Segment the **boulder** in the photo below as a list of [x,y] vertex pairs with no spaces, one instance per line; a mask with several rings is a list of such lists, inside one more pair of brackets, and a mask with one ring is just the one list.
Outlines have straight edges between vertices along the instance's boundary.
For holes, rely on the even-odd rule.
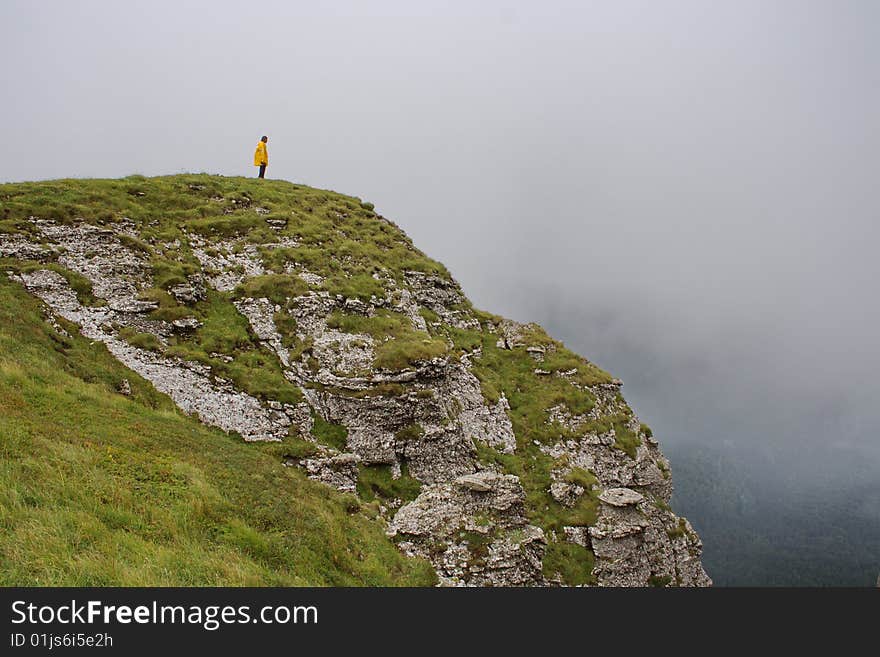
[[455,484],[466,489],[477,492],[488,492],[493,490],[495,484],[499,478],[499,474],[492,472],[480,472],[472,474],[464,475],[455,479]]
[[599,500],[612,506],[619,507],[632,506],[644,501],[644,496],[637,492],[629,488],[620,487],[622,488],[615,488],[607,489],[599,495]]

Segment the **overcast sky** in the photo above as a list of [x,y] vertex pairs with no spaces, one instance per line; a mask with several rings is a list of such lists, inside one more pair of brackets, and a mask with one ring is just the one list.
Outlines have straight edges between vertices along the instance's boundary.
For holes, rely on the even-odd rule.
[[880,405],[877,284],[880,279],[880,1],[794,0],[543,2],[48,2],[0,1],[0,177],[2,181],[196,171],[251,176],[253,147],[262,134],[269,135],[269,175],[362,196],[405,229],[425,252],[446,263],[478,306],[525,321],[535,320],[626,382],[624,393],[665,444],[723,441],[804,447],[815,443],[877,451]]

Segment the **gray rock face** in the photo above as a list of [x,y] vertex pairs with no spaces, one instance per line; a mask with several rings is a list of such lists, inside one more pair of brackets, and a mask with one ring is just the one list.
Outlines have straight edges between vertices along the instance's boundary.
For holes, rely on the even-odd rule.
[[671,512],[653,508],[650,504],[643,501],[636,504],[617,505],[603,504],[598,522],[588,530],[590,541],[597,561],[594,573],[601,586],[669,586],[706,586],[712,584],[699,562],[702,545],[687,520],[675,517]]
[[479,492],[492,492],[500,478],[498,474],[494,472],[479,472],[473,474],[463,475],[455,479],[454,483],[459,486],[468,490]]
[[263,267],[259,251],[255,245],[244,242],[226,241],[211,245],[210,250],[205,240],[196,236],[190,236],[190,243],[193,253],[199,261],[208,277],[208,283],[215,289],[221,291],[232,291],[247,278],[259,276],[267,273]]
[[[55,316],[72,321],[86,338],[102,342],[113,356],[206,424],[240,434],[245,441],[282,440],[293,434],[312,443],[314,454],[284,463],[340,491],[355,494],[367,468],[380,468],[394,480],[407,475],[421,486],[413,500],[383,500],[380,519],[402,551],[429,559],[444,586],[557,585],[560,578],[545,576],[543,562],[552,542],[567,542],[594,553],[593,577],[599,586],[711,585],[700,563],[701,543],[689,523],[668,510],[672,488],[668,462],[621,397],[619,381],[592,385],[588,390],[595,402],[588,412],[578,416],[561,402],[547,410],[548,424],[559,430],[558,441],[518,447],[508,399],[502,392],[487,402],[476,368],[482,347],[450,354],[391,370],[374,366],[383,336],[351,333],[327,325],[334,312],[371,318],[389,310],[408,320],[416,332],[443,325],[462,331],[489,331],[500,349],[523,349],[542,383],[563,380],[581,388],[570,372],[552,371],[553,344],[531,344],[537,326],[493,319],[483,327],[454,280],[408,270],[400,281],[375,272],[387,293],[364,301],[313,290],[280,303],[266,298],[233,298],[228,294],[250,278],[268,273],[261,255],[276,248],[296,248],[296,240],[281,234],[285,221],[269,224],[278,241],[257,246],[242,239],[209,240],[192,234],[174,243],[153,245],[171,251],[187,246],[203,270],[166,290],[184,309],[207,299],[209,288],[231,300],[255,340],[274,356],[285,379],[301,389],[305,401],[297,404],[256,397],[240,389],[203,363],[189,362],[132,345],[120,336],[123,328],[153,335],[162,346],[191,335],[202,326],[196,316],[164,321],[149,314],[158,304],[138,298],[153,283],[149,256],[141,249],[134,225],[124,222],[109,230],[82,222],[67,226],[33,218],[33,236],[0,234],[0,256],[32,261],[53,262],[88,279],[102,306],[83,306],[64,277],[48,268],[7,274],[45,302],[48,321],[61,331]],[[518,456],[522,447],[554,463],[545,492],[549,503],[575,512],[589,495],[598,507],[595,523],[543,529],[529,515],[523,481],[499,464]],[[312,433],[316,418],[346,427],[345,444],[322,445]],[[286,272],[317,288],[325,279],[295,263],[284,266]],[[630,452],[618,448],[619,431],[639,438]],[[287,318],[284,338],[275,322],[280,312]],[[495,462],[484,458],[485,450],[500,454]],[[236,354],[214,354],[229,364]],[[119,393],[131,394],[131,385],[122,385]]]
[[417,499],[399,510],[389,525],[389,534],[397,538],[402,549],[409,554],[429,558],[437,567],[442,584],[452,586],[471,585],[543,585],[542,562],[545,544],[544,531],[529,524],[525,516],[524,493],[517,477],[490,472],[459,476],[453,483],[436,484],[425,487]]
[[301,460],[299,463],[305,470],[311,478],[331,486],[343,492],[356,493],[358,474],[357,466],[361,459],[354,453],[335,453],[331,450],[325,448],[320,450],[317,456]]
[[246,440],[264,440],[279,439],[288,433],[291,420],[284,412],[278,413],[265,408],[259,400],[234,388],[231,384],[212,381],[209,367],[199,363],[168,359],[146,350],[137,348],[116,337],[113,332],[113,324],[126,324],[126,314],[107,308],[89,308],[81,305],[65,279],[54,271],[38,270],[16,277],[26,288],[40,298],[58,315],[79,325],[84,336],[103,343],[118,360],[149,381],[160,391],[168,395],[184,412],[196,414],[204,422],[227,431],[238,432]]
[[169,292],[180,304],[193,304],[204,299],[206,294],[206,288],[204,280],[201,275],[190,277],[189,282],[176,285],[169,288]]
[[35,225],[46,239],[52,240],[60,252],[58,264],[84,276],[92,283],[94,296],[106,300],[108,308],[121,313],[136,313],[151,310],[156,306],[151,302],[137,300],[139,292],[151,284],[151,272],[149,260],[145,254],[124,246],[120,237],[124,232],[119,233],[87,224],[61,225],[46,221],[36,221]]
[[406,282],[414,302],[436,313],[444,323],[463,329],[479,329],[479,322],[474,318],[468,316],[466,312],[458,308],[466,300],[456,284],[437,276],[414,271],[406,272]]
[[189,332],[194,331],[202,325],[196,318],[184,318],[182,319],[178,319],[171,322],[172,327],[177,331],[182,332]]
[[14,234],[4,234],[0,243],[0,257],[12,257],[19,258],[23,260],[30,260],[43,261],[51,254],[57,253],[56,249],[51,249],[39,244],[32,243],[28,238],[22,235]]

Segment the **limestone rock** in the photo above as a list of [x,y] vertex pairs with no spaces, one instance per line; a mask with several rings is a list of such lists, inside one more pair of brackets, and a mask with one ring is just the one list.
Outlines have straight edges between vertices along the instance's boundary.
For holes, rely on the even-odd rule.
[[191,317],[192,318],[186,318],[174,320],[171,323],[176,330],[183,333],[195,331],[197,329],[202,325],[201,322],[196,319]]
[[492,490],[499,477],[498,473],[492,472],[478,472],[473,474],[463,475],[455,479],[455,484],[472,491],[481,492],[488,492]]
[[612,488],[604,491],[599,495],[599,499],[607,504],[618,507],[631,506],[639,503],[644,500],[644,496],[633,490],[628,488]]
[[355,493],[358,475],[357,464],[361,461],[357,455],[350,453],[332,454],[328,450],[313,458],[303,459],[300,463],[311,478],[331,486],[343,492]]
[[389,534],[401,539],[400,545],[409,553],[431,559],[437,568],[443,584],[459,586],[504,585],[543,585],[542,560],[546,541],[542,530],[529,524],[525,516],[524,492],[516,476],[493,473],[477,473],[482,476],[472,475],[456,479],[455,483],[434,484],[425,488],[416,500],[402,507],[389,524]]
[[550,493],[555,500],[564,506],[569,507],[573,506],[585,491],[584,488],[578,485],[567,483],[563,481],[554,481],[550,487]]
[[169,292],[179,303],[186,304],[193,304],[204,299],[206,292],[206,288],[203,276],[199,275],[190,278],[188,282],[176,285],[169,288]]

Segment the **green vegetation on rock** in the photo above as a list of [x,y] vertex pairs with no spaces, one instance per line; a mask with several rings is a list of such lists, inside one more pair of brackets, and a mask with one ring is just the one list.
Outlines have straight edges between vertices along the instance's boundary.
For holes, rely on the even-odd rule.
[[295,404],[303,399],[300,389],[285,378],[276,355],[260,343],[252,333],[248,321],[235,307],[225,294],[211,291],[205,300],[192,306],[189,312],[203,323],[195,332],[171,336],[165,354],[210,365],[215,375],[230,380],[240,389],[262,399],[272,399],[284,403]]
[[309,290],[308,285],[301,278],[280,274],[271,274],[250,278],[236,289],[235,296],[242,298],[246,297],[257,298],[264,297],[278,304],[284,304],[288,299],[304,294]]
[[78,300],[83,306],[100,307],[107,305],[105,301],[94,296],[91,282],[85,277],[54,262],[39,263],[35,262],[22,262],[10,259],[0,258],[3,269],[17,273],[28,273],[39,270],[48,270],[56,272],[64,278],[76,294]]
[[409,318],[399,313],[388,311],[379,311],[374,316],[368,317],[362,315],[341,313],[336,311],[328,319],[328,326],[349,333],[360,333],[369,335],[377,341],[374,364],[378,368],[399,370],[428,360],[446,355],[448,346],[445,340],[432,336],[428,333],[414,329]]
[[662,588],[668,586],[673,580],[672,576],[664,575],[666,576],[651,575],[649,579],[649,586],[654,587]]
[[152,334],[139,332],[130,327],[123,327],[119,332],[119,337],[125,340],[132,345],[139,348],[159,352],[163,351],[164,347],[159,338]]
[[421,484],[407,473],[405,463],[402,468],[401,475],[394,479],[390,465],[370,465],[360,464],[357,486],[357,491],[360,498],[368,502],[375,500],[392,501],[398,499],[405,502],[413,500],[418,496]]
[[368,299],[372,295],[382,296],[386,291],[380,279],[403,280],[405,271],[416,271],[450,278],[447,269],[415,248],[410,239],[391,222],[375,214],[371,205],[357,198],[283,181],[193,174],[158,177],[131,176],[121,179],[66,179],[3,185],[0,224],[3,232],[27,232],[27,219],[32,216],[68,224],[82,219],[101,226],[130,220],[139,226],[138,249],[151,251],[168,269],[157,278],[157,287],[167,288],[175,276],[185,278],[187,266],[194,265],[189,250],[177,244],[172,258],[161,244],[180,239],[184,230],[212,241],[239,238],[258,245],[285,235],[297,241],[297,247],[280,250],[273,262],[278,274],[286,263],[300,265],[326,278],[324,288],[332,293]]
[[549,579],[561,578],[563,583],[573,586],[595,584],[595,579],[592,574],[594,562],[594,555],[587,549],[579,545],[567,542],[559,542],[553,541],[548,544],[543,562],[543,574]]
[[[587,581],[592,567],[592,554],[586,549],[569,549],[570,544],[556,542],[565,526],[587,526],[595,523],[599,505],[590,485],[572,509],[564,506],[550,496],[551,471],[562,465],[541,450],[539,445],[552,445],[564,435],[564,430],[549,422],[549,408],[562,404],[573,415],[587,414],[593,407],[595,400],[589,391],[574,385],[567,376],[535,374],[535,369],[547,367],[545,363],[538,364],[523,346],[507,350],[496,346],[497,336],[487,333],[482,336],[482,354],[473,360],[474,372],[481,382],[484,395],[490,403],[496,403],[503,392],[508,400],[517,447],[515,454],[504,454],[483,444],[477,446],[479,456],[484,462],[500,464],[506,471],[518,475],[526,493],[526,510],[530,521],[543,529],[550,540],[545,557],[545,567],[574,581]],[[610,376],[541,333],[535,332],[531,337],[541,346],[551,345],[563,354],[556,360],[573,366],[562,371],[577,369],[578,380],[596,383],[610,381]],[[590,556],[587,576],[582,573],[584,552]],[[581,470],[584,483],[592,475]]]
[[335,423],[329,422],[316,415],[314,418],[312,433],[319,442],[327,446],[332,447],[342,452],[346,451],[348,432],[344,426]]

